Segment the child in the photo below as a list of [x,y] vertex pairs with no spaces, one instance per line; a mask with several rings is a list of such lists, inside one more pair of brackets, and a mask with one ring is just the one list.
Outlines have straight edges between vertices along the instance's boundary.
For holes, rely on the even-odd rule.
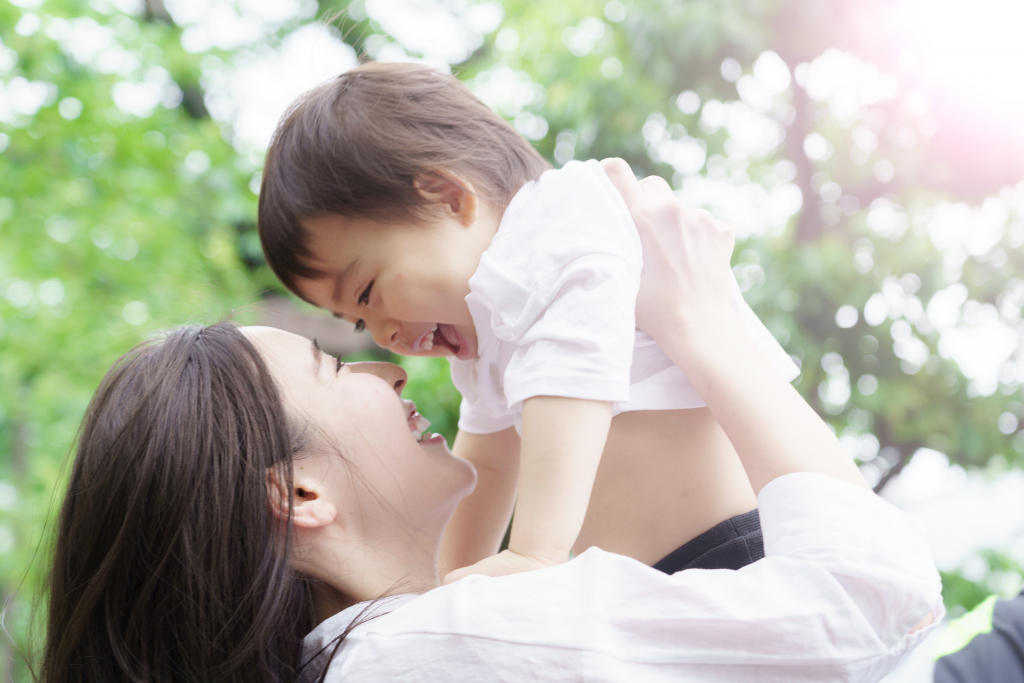
[[[634,308],[643,265],[638,234],[624,203],[598,162],[572,162],[554,171],[521,136],[452,77],[420,65],[369,63],[346,73],[303,96],[284,117],[268,152],[259,203],[259,232],[268,263],[285,285],[299,296],[369,330],[378,344],[402,355],[450,356],[453,381],[463,396],[455,453],[472,461],[481,476],[476,491],[459,506],[444,542],[444,556],[451,581],[469,573],[501,575],[564,563],[580,532],[613,415],[623,412],[693,409],[704,405],[684,375],[646,334],[635,329]],[[788,380],[799,371],[735,290],[732,304],[748,332]],[[509,550],[493,555],[516,498]],[[736,488],[747,486],[740,469],[713,473],[711,479],[734,479]],[[638,496],[624,485],[616,497]],[[522,434],[518,455],[513,427]]]

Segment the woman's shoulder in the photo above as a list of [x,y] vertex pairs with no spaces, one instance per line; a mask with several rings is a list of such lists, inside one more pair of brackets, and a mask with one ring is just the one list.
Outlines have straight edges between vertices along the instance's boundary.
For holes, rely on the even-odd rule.
[[[329,663],[327,682],[382,681],[490,680],[497,669],[506,674],[523,668],[524,680],[536,680],[522,667],[549,672],[542,680],[559,681],[580,673],[580,653],[605,640],[596,633],[607,626],[596,616],[612,609],[608,597],[594,594],[595,583],[621,585],[624,570],[635,586],[639,573],[656,580],[666,576],[632,559],[593,549],[570,562],[545,570],[502,577],[473,576],[418,596],[408,596],[384,606],[368,619],[359,616],[370,603],[362,603],[325,621],[306,638],[306,660],[317,659],[309,669],[313,674]],[[347,632],[344,641],[335,653],[337,638]]]

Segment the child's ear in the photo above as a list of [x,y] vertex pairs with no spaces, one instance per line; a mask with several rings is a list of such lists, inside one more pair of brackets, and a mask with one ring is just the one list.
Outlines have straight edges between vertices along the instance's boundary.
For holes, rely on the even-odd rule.
[[[292,482],[292,520],[295,527],[304,528],[316,528],[325,526],[333,522],[337,515],[337,508],[323,496],[319,483],[297,475]],[[286,520],[288,516],[288,494],[286,482],[281,479],[281,474],[278,467],[269,467],[266,472],[268,503],[272,514],[280,521]]]
[[472,184],[467,180],[450,172],[432,171],[420,175],[414,179],[413,184],[422,197],[432,204],[440,204],[467,228],[476,221],[479,206]]

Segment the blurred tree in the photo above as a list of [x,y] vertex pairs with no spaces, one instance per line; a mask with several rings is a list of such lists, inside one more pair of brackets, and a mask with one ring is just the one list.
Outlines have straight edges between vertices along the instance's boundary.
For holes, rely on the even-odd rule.
[[[34,555],[53,500],[58,500],[62,469],[86,405],[104,371],[120,354],[161,328],[182,323],[215,320],[254,301],[258,292],[236,253],[236,224],[253,217],[256,199],[248,187],[251,174],[211,120],[184,106],[188,89],[199,80],[198,57],[182,51],[179,32],[155,12],[145,17],[128,16],[100,3],[50,0],[39,13],[0,2],[0,591],[9,611],[5,623],[22,645],[30,601],[42,581],[46,561]],[[7,655],[8,680],[28,680],[25,672]],[[12,654],[6,638],[1,651]]]
[[[1021,152],[980,123],[964,128],[911,78],[893,74],[899,40],[878,21],[888,3],[815,0],[567,0],[553,4],[504,0],[500,27],[478,30],[454,71],[559,166],[574,158],[625,157],[639,174],[660,174],[673,183],[686,203],[707,208],[738,226],[735,272],[747,299],[802,367],[798,388],[833,427],[878,489],[891,480],[921,448],[930,448],[967,467],[1020,466],[1024,449],[1018,331],[1024,284],[1018,277],[1024,241],[1024,191]],[[22,644],[26,601],[39,585],[40,567],[26,574],[83,409],[103,372],[120,353],[160,328],[188,321],[209,321],[256,300],[261,289],[278,287],[263,264],[253,229],[260,157],[233,144],[233,124],[219,115],[209,77],[262,47],[272,48],[319,11],[364,58],[438,58],[384,33],[404,4],[326,1],[276,22],[245,44],[220,43],[180,25],[161,0],[21,0],[0,5],[0,591],[9,598],[27,576],[8,623]],[[439,431],[453,437],[459,404],[443,360],[397,359],[410,370],[410,394]],[[948,574],[947,600],[967,606],[1020,567],[996,552],[987,557],[989,573]],[[437,5],[466,25],[481,4],[450,0]],[[957,364],[968,341],[983,349],[986,363]]]
[[[982,188],[968,169],[947,168],[939,179],[933,174],[937,153],[928,141],[938,127],[925,94],[838,47],[860,48],[858,26],[883,12],[882,4],[770,1],[757,3],[720,1],[564,2],[556,6],[506,1],[507,18],[488,49],[458,68],[464,77],[560,165],[573,158],[625,157],[640,175],[659,174],[674,182],[684,201],[704,206],[737,225],[736,272],[747,298],[804,368],[797,386],[864,462],[867,476],[880,488],[923,446],[934,448],[967,466],[983,466],[994,454],[1020,463],[1009,422],[1024,416],[1019,395],[1015,345],[998,382],[971,379],[939,348],[943,330],[960,323],[966,327],[994,316],[1014,333],[1020,317],[1019,247],[1024,239],[1022,188],[1000,186],[1015,177],[1004,173]],[[993,240],[968,254],[960,243],[947,245],[928,228],[937,221],[976,221],[968,207],[950,203],[981,200],[994,217]],[[940,303],[953,302],[940,330],[924,309],[940,291]],[[980,157],[999,150],[978,149]]]
[[[1017,424],[1024,414],[1018,385],[1024,380],[1019,345],[1024,233],[1024,182],[1024,154],[979,117],[967,124],[935,106],[911,78],[899,78],[886,68],[899,46],[882,21],[886,3],[674,1],[532,3],[507,0],[507,18],[486,49],[458,71],[559,165],[573,158],[624,156],[639,175],[660,174],[674,183],[685,202],[707,208],[736,225],[739,237],[734,269],[748,301],[803,367],[796,386],[836,431],[878,491],[922,448],[932,448],[966,467],[1021,465],[1024,437]],[[881,67],[855,55],[876,56]]]
[[803,368],[796,386],[832,426],[878,491],[900,472],[921,448],[930,448],[969,468],[1022,464],[1024,434],[1017,429],[1024,410],[1018,388],[1024,376],[1019,346],[1024,230],[1024,183],[1024,152],[1005,135],[989,129],[983,111],[966,123],[896,67],[900,38],[884,23],[888,3],[708,0],[631,2],[582,0],[545,4],[504,0],[505,21],[480,50],[454,70],[558,166],[571,159],[623,156],[640,175],[659,174],[674,182],[685,202],[705,207],[738,226],[735,272],[747,299]]

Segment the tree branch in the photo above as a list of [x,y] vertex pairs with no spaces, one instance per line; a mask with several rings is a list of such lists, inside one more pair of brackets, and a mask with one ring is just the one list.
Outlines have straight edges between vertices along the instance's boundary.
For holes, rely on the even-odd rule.
[[174,22],[172,17],[165,6],[163,0],[145,0],[145,5],[144,20],[150,22],[159,21],[173,26]]
[[878,483],[872,488],[876,493],[880,492],[890,480],[900,474],[909,462],[916,451],[925,445],[921,440],[915,440],[900,442],[893,438],[891,427],[888,421],[875,415],[875,433],[879,440],[880,450],[892,447],[898,454],[897,461],[891,464],[889,470],[880,478]]

